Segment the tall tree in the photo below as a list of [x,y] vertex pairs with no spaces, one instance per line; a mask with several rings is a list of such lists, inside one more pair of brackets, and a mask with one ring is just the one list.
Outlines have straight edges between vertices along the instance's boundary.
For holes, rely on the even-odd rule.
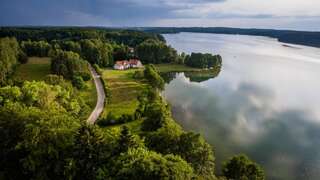
[[19,45],[15,38],[1,38],[0,41],[0,85],[5,83],[8,76],[13,73],[14,69],[18,62],[18,59],[20,51]]
[[104,165],[107,164],[109,159],[111,155],[111,151],[108,146],[107,142],[103,134],[97,127],[89,125],[83,123],[76,133],[72,155],[73,160],[71,162],[71,166],[69,171],[69,175],[74,179],[82,179],[86,180],[95,179],[98,174],[98,171],[104,170]]
[[140,145],[136,137],[132,135],[130,131],[127,126],[123,126],[121,131],[117,147],[118,145],[117,151],[118,153],[125,152],[130,148],[136,148]]

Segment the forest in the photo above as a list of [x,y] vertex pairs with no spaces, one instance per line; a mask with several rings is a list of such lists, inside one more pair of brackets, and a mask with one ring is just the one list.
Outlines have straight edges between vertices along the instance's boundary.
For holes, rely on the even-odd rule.
[[[195,53],[190,55],[178,54],[176,50],[166,44],[164,38],[158,34],[127,30],[91,28],[0,28],[0,163],[0,179],[219,179],[264,180],[265,176],[262,168],[245,155],[236,155],[225,161],[221,172],[215,172],[215,164],[214,149],[200,134],[185,131],[172,117],[170,107],[160,94],[166,84],[153,64],[167,63],[172,64],[184,64],[191,67],[202,68],[213,68],[222,64],[222,58],[218,55]],[[92,108],[87,97],[80,94],[89,90],[88,85],[92,79],[87,66],[91,63],[100,72],[101,76],[112,67],[114,61],[130,57],[138,57],[145,65],[144,70],[134,70],[130,78],[144,87],[136,98],[137,106],[133,113],[116,118],[111,111],[105,118],[100,118],[96,124],[90,125],[86,121]],[[30,57],[50,57],[50,72],[41,80],[23,80],[15,78],[15,74],[19,66],[27,64]],[[112,99],[115,95],[107,88],[111,82],[105,81],[106,96]],[[135,54],[131,53],[127,48],[134,48]],[[110,107],[112,102],[106,102],[106,108]],[[133,127],[131,123],[137,123],[139,127]]]

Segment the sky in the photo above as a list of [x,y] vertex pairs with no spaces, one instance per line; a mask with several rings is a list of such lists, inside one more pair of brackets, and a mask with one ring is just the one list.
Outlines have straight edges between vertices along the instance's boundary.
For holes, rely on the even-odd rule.
[[0,0],[0,26],[32,25],[65,26],[85,26],[140,27],[144,26],[187,27],[227,27],[260,28],[289,29],[301,30],[320,31],[320,0]]

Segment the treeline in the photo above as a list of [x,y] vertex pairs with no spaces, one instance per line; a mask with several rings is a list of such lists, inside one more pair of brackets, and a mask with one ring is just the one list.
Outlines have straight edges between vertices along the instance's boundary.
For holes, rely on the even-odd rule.
[[26,53],[27,56],[33,56],[44,57],[48,56],[50,49],[51,51],[51,46],[48,42],[44,41],[32,41],[28,40],[30,41],[23,41],[21,42],[21,46],[22,50]]
[[191,55],[187,55],[184,53],[180,54],[179,55],[175,49],[169,46],[165,43],[160,41],[148,40],[144,42],[137,46],[136,50],[136,54],[144,64],[150,64],[171,63],[184,64],[191,67],[200,68],[204,69],[207,68],[216,68],[221,66],[222,64],[222,57],[219,55],[213,55],[208,53],[202,54],[204,53],[191,53]]
[[49,43],[45,41],[21,41],[21,48],[27,56],[33,56],[44,57],[51,56],[53,52],[58,50],[71,51],[80,55],[84,59],[88,61],[93,64],[97,64],[104,67],[112,66],[114,59],[121,58],[125,58],[130,56],[130,52],[128,50],[128,46],[115,44],[108,42],[104,42],[99,39],[82,39],[84,40],[76,41],[67,40],[65,41],[59,40],[54,40]]
[[29,41],[27,40],[35,41],[39,41],[43,40],[49,42],[56,40],[66,40],[79,41],[83,39],[99,39],[103,41],[110,41],[114,42],[118,44],[124,44],[129,46],[134,47],[148,39],[153,39],[159,41],[165,41],[163,37],[159,34],[152,33],[148,33],[137,31],[121,29],[93,28],[95,27],[89,28],[83,28],[53,27],[0,27],[0,37],[15,37],[19,41]]
[[262,29],[246,29],[236,28],[214,27],[188,27],[184,28],[168,27],[157,27],[153,28],[142,28],[145,32],[158,33],[162,34],[167,33],[191,32],[202,33],[228,34],[254,35],[257,36],[265,36],[275,38],[277,38],[280,42],[297,44],[318,47],[320,47],[320,32],[301,31],[285,30]]

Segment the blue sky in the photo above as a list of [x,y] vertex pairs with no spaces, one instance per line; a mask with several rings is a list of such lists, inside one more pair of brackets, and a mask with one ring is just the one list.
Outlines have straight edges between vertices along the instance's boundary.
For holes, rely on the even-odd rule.
[[320,31],[320,0],[1,0],[0,5],[0,26],[15,25],[37,25],[70,26],[153,26],[216,26],[239,27],[273,28],[282,29],[315,30]]

